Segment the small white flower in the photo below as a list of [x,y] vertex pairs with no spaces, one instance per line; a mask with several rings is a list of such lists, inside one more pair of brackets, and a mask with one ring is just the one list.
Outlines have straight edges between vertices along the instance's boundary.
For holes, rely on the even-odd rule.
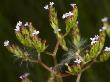
[[62,29],[58,29],[58,32],[62,31],[60,30]]
[[70,4],[71,7],[72,5],[73,9],[76,5],[77,4]]
[[25,73],[18,78],[22,79],[25,79],[31,74],[27,73]]
[[107,22],[108,21],[108,17],[105,17],[100,20],[103,22]]
[[98,34],[97,36],[96,34],[94,38],[90,38],[90,40],[94,41],[92,40],[96,41],[95,40],[97,41],[99,38]]
[[33,36],[37,35],[41,32],[34,30],[32,34],[32,36]]
[[68,15],[71,16],[74,14],[71,12],[69,12]]
[[18,21],[16,26],[22,26],[22,22],[20,21]]
[[102,29],[105,30],[108,28],[104,26],[103,25]]
[[9,45],[9,41],[7,40],[5,41],[4,42],[4,46],[8,46]]
[[29,23],[27,22],[23,25],[25,26],[29,26]]
[[76,59],[74,62],[77,64],[80,64],[81,62],[81,60],[80,59]]
[[51,8],[54,4],[54,2],[50,2],[49,6],[50,5]]
[[104,51],[110,51],[110,47],[105,47]]
[[104,31],[108,28],[104,26],[103,25],[102,29],[99,29],[100,32]]
[[20,27],[22,26],[22,22],[20,21],[18,21],[16,25],[16,28],[13,30],[18,31],[20,31]]
[[98,42],[99,36],[97,35],[96,34],[94,38],[90,38],[91,42],[91,46],[92,45]]
[[61,29],[56,29],[55,32],[56,33],[61,31]]
[[63,14],[62,19],[64,19],[73,15],[73,13],[69,11],[68,13]]
[[17,25],[15,29],[13,29],[17,32],[20,31],[20,27],[18,26]]
[[63,14],[62,19],[63,19],[67,18],[66,14]]
[[94,38],[96,39],[94,40],[96,40],[100,39],[99,38],[98,34],[97,36],[96,34]]
[[99,41],[91,41],[91,45],[92,45],[98,42]]
[[49,6],[47,5],[43,7],[45,8],[44,9],[48,10],[49,8]]
[[105,31],[103,29],[99,29],[99,32]]

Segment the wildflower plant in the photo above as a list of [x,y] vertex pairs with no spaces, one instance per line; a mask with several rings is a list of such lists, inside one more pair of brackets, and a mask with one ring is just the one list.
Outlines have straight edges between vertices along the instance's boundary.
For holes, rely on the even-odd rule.
[[[35,50],[35,54],[33,55],[37,55],[37,59],[36,56],[32,56],[31,53],[29,53],[28,49],[27,51],[22,49],[20,46],[13,44],[11,44],[8,40],[4,41],[4,46],[18,58],[22,59],[23,61],[27,61],[39,64],[44,67],[44,68],[50,72],[50,76],[48,80],[48,82],[63,82],[62,77],[65,77],[71,75],[77,75],[77,77],[76,82],[80,82],[80,78],[82,73],[86,70],[94,63],[107,61],[110,57],[110,47],[105,47],[104,49],[105,38],[107,34],[110,38],[110,26],[108,22],[108,18],[106,17],[101,20],[103,24],[102,28],[100,29],[99,30],[99,34],[95,35],[94,37],[90,38],[90,42],[91,41],[88,49],[83,49],[82,40],[79,29],[77,17],[78,17],[78,9],[76,5],[77,4],[70,4],[70,5],[72,8],[72,10],[67,13],[63,14],[62,17],[63,21],[65,21],[65,23],[66,27],[64,27],[65,31],[65,33],[60,32],[63,30],[59,27],[58,17],[57,19],[57,13],[54,6],[53,7],[54,3],[52,2],[51,1],[48,5],[44,6],[44,9],[48,11],[49,16],[50,24],[56,37],[57,42],[53,51],[54,52],[49,52],[49,55],[53,56],[54,66],[50,67],[48,66],[43,62],[41,57],[42,53],[45,53],[47,48],[48,48],[49,44],[46,44],[46,40],[42,40],[39,36],[39,34],[40,32],[34,28],[31,22],[26,22],[24,25],[21,21],[17,22],[17,24],[15,30],[14,28],[17,39],[21,42],[24,47],[33,48],[31,49]],[[62,61],[61,62],[57,62],[56,54],[57,55],[58,55],[57,52],[59,48],[59,46],[66,52],[64,55],[65,58],[60,60]],[[26,77],[30,74],[26,73],[22,76],[19,77],[22,79],[22,82],[32,82]],[[72,46],[76,47],[74,49],[69,47],[66,40],[67,36],[71,40]]]

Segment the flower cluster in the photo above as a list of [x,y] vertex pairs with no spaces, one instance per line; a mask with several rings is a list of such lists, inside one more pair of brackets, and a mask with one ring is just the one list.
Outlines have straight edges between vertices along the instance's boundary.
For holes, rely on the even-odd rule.
[[62,19],[64,19],[73,15],[73,13],[69,11],[68,13],[63,14]]
[[49,5],[45,5],[44,8],[44,9],[48,10],[50,6],[51,8],[54,4],[54,2],[50,2]]
[[16,25],[16,28],[14,30],[17,32],[19,32],[21,27],[23,26],[27,27],[25,26],[29,26],[29,23],[27,22],[23,25],[24,24],[20,21],[18,21]]
[[104,51],[110,51],[110,47],[105,47]]
[[91,42],[91,46],[92,45],[98,42],[99,36],[97,35],[96,34],[94,38],[90,38]]
[[[68,12],[68,13],[63,14],[62,19],[66,19],[65,22],[65,32],[61,33],[62,29],[59,28],[59,22],[57,17],[57,13],[54,7],[53,8],[54,2],[50,2],[48,5],[44,6],[44,9],[49,10],[49,14],[50,24],[56,36],[56,42],[57,42],[53,51],[54,52],[47,52],[46,50],[48,46],[47,44],[46,46],[46,40],[42,41],[42,40],[38,35],[40,32],[33,27],[31,23],[27,22],[25,24],[20,21],[17,22],[16,27],[14,30],[17,32],[15,33],[17,38],[21,43],[24,46],[22,47],[12,44],[12,46],[8,40],[5,40],[4,42],[4,46],[17,57],[23,60],[24,61],[35,62],[42,65],[45,68],[49,71],[52,72],[52,76],[53,78],[53,74],[63,75],[68,73],[69,74],[76,75],[85,71],[86,67],[88,67],[90,63],[90,62],[94,63],[94,60],[99,59],[98,57],[100,56],[100,61],[104,61],[109,59],[107,58],[110,58],[110,47],[105,47],[104,52],[103,54],[102,51],[105,42],[106,32],[104,31],[107,31],[107,33],[110,33],[110,29],[109,31],[108,26],[109,24],[107,23],[108,19],[109,18],[105,17],[102,19],[100,20],[103,22],[103,26],[100,30],[99,35],[96,35],[92,38],[90,38],[91,42],[91,44],[89,47],[89,49],[83,50],[79,28],[78,23],[78,9],[76,5],[77,4],[71,4],[69,5],[73,7],[73,10]],[[54,68],[51,68],[44,63],[43,62],[41,57],[39,56],[43,54],[41,53],[52,55],[52,56],[56,62],[57,61],[57,57],[56,56],[60,47],[65,51],[63,52],[67,52],[67,53],[64,59],[59,64],[55,64]],[[32,81],[28,80],[29,73],[25,73],[19,77],[22,81],[23,82],[30,82]],[[72,44],[73,45],[68,45],[70,44],[66,42],[68,41],[67,39],[71,40]],[[73,49],[69,49],[70,47],[68,46],[74,46],[75,50]],[[65,69],[65,65],[67,66]],[[33,56],[31,55],[32,53],[33,55]],[[35,53],[35,57],[34,55]],[[54,63],[56,63],[55,61]],[[49,80],[48,82],[50,82]],[[68,35],[70,36],[67,36]]]

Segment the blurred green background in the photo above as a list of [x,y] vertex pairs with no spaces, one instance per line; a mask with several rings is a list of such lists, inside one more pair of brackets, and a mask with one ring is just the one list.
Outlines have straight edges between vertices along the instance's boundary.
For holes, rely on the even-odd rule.
[[[26,21],[30,21],[33,23],[34,27],[41,31],[40,35],[43,39],[47,39],[48,44],[52,46],[49,48],[53,48],[55,40],[53,37],[55,37],[52,32],[52,29],[50,28],[47,11],[43,8],[50,0],[0,0],[0,82],[20,82],[19,76],[23,73],[28,72],[30,72],[30,77],[33,81],[34,82],[47,82],[47,78],[48,78],[47,74],[48,72],[43,68],[39,65],[34,64],[32,63],[25,63],[21,64],[20,60],[18,60],[14,57],[13,57],[11,53],[7,51],[7,50],[3,45],[4,40],[9,40],[15,43],[19,43],[16,38],[13,29],[15,28],[16,22],[20,20],[26,22]],[[106,16],[110,17],[110,0],[51,0],[51,1],[55,2],[55,6],[57,11],[58,11],[58,15],[61,27],[62,26],[63,28],[64,24],[63,20],[61,18],[62,14],[69,11],[71,9],[70,8],[69,4],[74,2],[75,3],[78,5],[79,11],[79,24],[82,37],[87,38],[91,37],[93,35],[98,33],[98,30],[101,26],[101,17],[102,19],[105,15]],[[110,82],[110,59],[109,61],[102,63],[94,64],[91,69],[88,70],[84,72],[81,78],[81,82]],[[70,76],[71,77],[68,77],[64,78],[65,82],[75,82],[75,76],[74,78]],[[51,61],[47,61],[48,59],[51,60],[51,58],[46,56],[46,58],[44,55],[44,60],[50,67],[52,63],[49,62]]]

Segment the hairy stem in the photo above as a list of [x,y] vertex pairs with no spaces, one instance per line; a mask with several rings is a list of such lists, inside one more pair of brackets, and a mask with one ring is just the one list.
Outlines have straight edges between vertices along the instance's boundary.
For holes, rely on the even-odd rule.
[[39,64],[43,67],[50,72],[52,72],[53,73],[51,69],[45,64],[41,61],[38,61]]
[[57,42],[52,55],[54,63],[55,66],[57,64],[57,60],[56,55],[58,50],[59,44],[58,40]]
[[42,62],[41,57],[40,55],[42,54],[38,53],[38,58],[37,63],[38,63],[42,66],[47,70],[50,72],[52,72],[52,71],[47,65]]
[[81,71],[77,76],[76,82],[80,82],[81,77],[82,73]]

